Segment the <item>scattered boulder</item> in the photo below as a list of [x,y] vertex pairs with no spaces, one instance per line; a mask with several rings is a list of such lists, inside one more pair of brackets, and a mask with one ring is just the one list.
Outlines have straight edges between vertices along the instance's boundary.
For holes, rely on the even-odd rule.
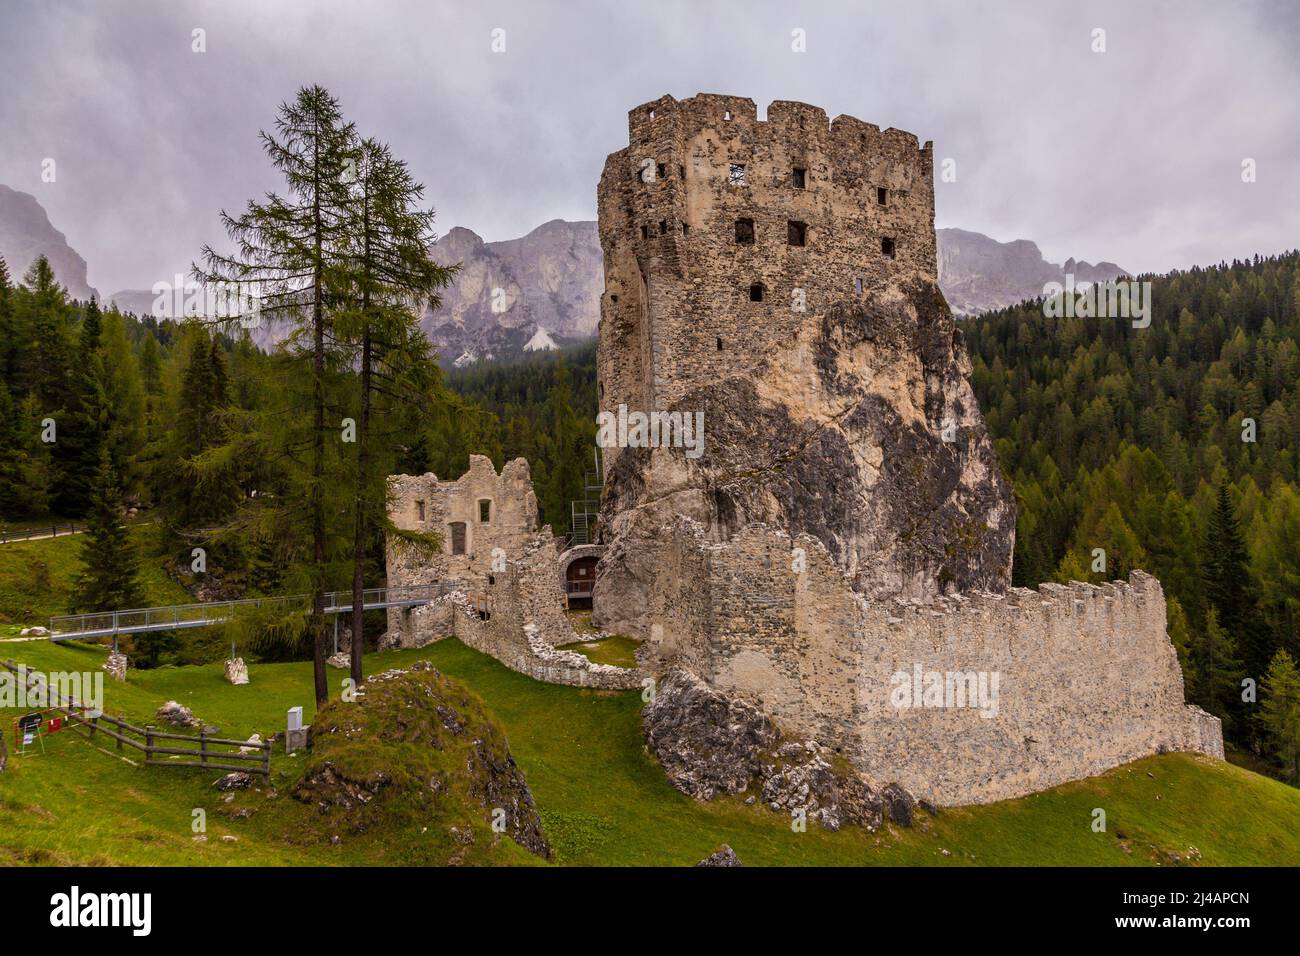
[[233,685],[249,685],[249,677],[246,663],[241,657],[225,660],[224,667],[225,679]]
[[247,740],[245,745],[239,748],[239,754],[246,754],[259,753],[262,749],[261,745],[263,742],[259,734],[253,733]]
[[49,635],[49,630],[43,626],[34,626],[25,628],[20,631],[20,636],[44,637]]
[[340,652],[329,657],[326,662],[328,666],[346,670],[350,669],[351,663],[351,659],[350,652],[344,652]]
[[724,843],[709,856],[695,864],[696,867],[739,867],[743,865],[734,851],[729,845]]
[[882,797],[886,811],[890,820],[904,827],[911,827],[913,819],[913,812],[916,805],[916,799],[906,790],[894,782],[885,787],[882,793]]
[[762,768],[762,753],[777,745],[780,736],[771,721],[754,705],[719,694],[693,674],[678,667],[668,672],[656,687],[655,696],[643,711],[643,726],[646,743],[665,770],[673,787],[698,800],[708,800],[719,794],[742,793]]
[[128,660],[126,655],[114,652],[110,653],[103,666],[103,670],[111,677],[120,681],[125,681],[127,676]]
[[156,716],[163,721],[177,727],[203,727],[203,722],[195,717],[191,710],[171,699],[158,709]]
[[236,771],[227,774],[215,781],[214,786],[221,791],[229,791],[247,789],[252,783],[252,775],[243,771]]

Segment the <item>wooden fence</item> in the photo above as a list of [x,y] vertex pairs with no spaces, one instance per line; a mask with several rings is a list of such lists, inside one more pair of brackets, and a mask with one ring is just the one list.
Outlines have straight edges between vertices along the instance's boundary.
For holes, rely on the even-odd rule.
[[[117,751],[127,747],[143,753],[146,765],[249,772],[269,776],[271,743],[266,741],[256,743],[212,736],[204,732],[194,735],[179,734],[160,730],[149,724],[142,728],[110,715],[86,716],[76,701],[49,701],[50,706],[60,710],[68,716],[70,728],[84,730],[86,739],[93,741],[99,733],[115,741]],[[12,659],[0,664],[17,676],[19,672]]]
[[18,530],[0,528],[0,544],[40,538],[57,537],[86,531],[86,525],[79,526],[74,523],[60,525],[56,523],[50,526],[44,526]]

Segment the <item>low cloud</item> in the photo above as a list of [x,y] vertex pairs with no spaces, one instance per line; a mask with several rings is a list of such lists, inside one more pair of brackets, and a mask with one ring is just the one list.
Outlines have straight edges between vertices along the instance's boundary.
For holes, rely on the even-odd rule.
[[[594,218],[596,183],[606,154],[626,144],[626,110],[665,93],[727,92],[752,97],[763,110],[772,99],[795,99],[913,132],[957,163],[957,181],[936,184],[937,223],[1039,242],[1048,260],[1109,258],[1133,269],[1154,271],[1283,250],[1300,234],[1300,132],[1294,90],[1300,86],[1300,14],[1291,4],[1143,3],[829,3],[815,4],[661,1],[652,4],[542,3],[153,2],[31,4],[0,0],[0,127],[4,132],[0,182],[34,194],[90,264],[90,282],[105,292],[149,285],[188,264],[202,243],[222,240],[217,214],[277,186],[255,137],[274,120],[276,106],[306,82],[328,85],[364,131],[390,142],[428,188],[442,231],[463,223],[491,240],[516,236],[551,218]],[[41,161],[57,160],[57,182],[41,182]],[[1240,181],[1244,158],[1256,160],[1257,182]],[[806,31],[807,53],[791,52],[793,29]],[[491,52],[494,28],[505,29],[506,52]],[[207,52],[191,52],[194,29],[203,29]],[[1092,52],[1097,28],[1105,29],[1106,52]]]

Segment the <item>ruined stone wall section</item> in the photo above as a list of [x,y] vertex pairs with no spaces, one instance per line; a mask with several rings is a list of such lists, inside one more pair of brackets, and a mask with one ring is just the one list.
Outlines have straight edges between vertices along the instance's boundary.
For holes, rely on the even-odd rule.
[[559,649],[555,646],[580,640],[563,611],[563,594],[555,571],[556,556],[549,529],[535,536],[523,549],[519,558],[508,562],[505,572],[493,574],[493,584],[485,590],[490,617],[485,621],[462,605],[457,609],[454,634],[466,644],[492,656],[511,669],[545,682],[601,689],[625,689],[639,686],[640,674],[635,670],[594,663],[579,653]]
[[[399,556],[396,568],[390,547],[389,583],[394,584],[420,583],[450,578],[479,584],[490,569],[493,548],[500,547],[508,553],[514,553],[537,531],[538,509],[527,461],[521,457],[506,463],[499,474],[488,457],[471,454],[467,472],[458,479],[444,482],[431,472],[421,476],[395,475],[388,478],[390,514],[398,528],[436,533],[443,538],[441,554],[410,561],[403,556],[412,553],[408,546]],[[451,526],[454,521],[465,525],[465,553],[454,555]],[[488,502],[489,520],[481,521],[480,502]]]
[[[410,609],[390,609],[386,647],[416,647],[454,636],[467,645],[493,657],[515,671],[546,682],[597,689],[627,689],[639,686],[641,675],[638,670],[594,663],[579,653],[555,647],[580,640],[563,611],[564,603],[552,533],[548,527],[531,535],[519,549],[516,557],[506,559],[505,568],[484,576],[483,586],[470,593],[460,589],[440,597],[429,605]],[[479,613],[480,606],[489,613],[485,620]]]
[[[815,539],[753,525],[724,545],[708,543],[687,521],[674,531],[676,565],[689,566],[685,553],[694,550],[707,567],[694,597],[670,589],[662,604],[678,604],[667,618],[651,667],[677,657],[715,687],[756,701],[783,728],[837,748],[865,773],[878,780],[893,780],[943,806],[1008,799],[1095,774],[1139,757],[1163,751],[1191,751],[1223,758],[1219,719],[1185,703],[1181,670],[1165,629],[1165,601],[1157,579],[1137,571],[1125,583],[1043,585],[1036,591],[1017,587],[1003,594],[975,592],[922,603],[868,602],[852,591],[849,580]],[[890,700],[896,672],[912,673],[918,664],[924,672],[998,673],[997,715],[983,718],[978,707],[896,708]],[[791,557],[796,546],[806,554],[806,571],[794,572]]]
[[[521,457],[506,463],[499,474],[488,457],[471,454],[467,472],[458,479],[445,482],[432,473],[421,475],[393,475],[388,478],[389,515],[398,528],[436,534],[443,540],[437,552],[391,536],[386,543],[386,573],[389,586],[419,585],[453,581],[470,590],[485,586],[491,569],[493,549],[499,547],[508,555],[517,553],[537,532],[538,508],[527,461]],[[398,643],[410,641],[401,632],[420,627],[421,614],[412,615],[395,608],[388,611],[388,628]],[[452,522],[465,524],[465,548],[463,554],[453,554]],[[481,521],[480,504],[488,501],[489,521]]]
[[[834,303],[879,296],[914,277],[937,280],[932,150],[911,134],[842,116],[830,123],[824,110],[801,103],[775,101],[761,122],[752,99],[702,94],[680,101],[666,96],[629,112],[629,146],[608,157],[598,191],[600,235],[606,266],[599,349],[601,408],[670,409],[691,391],[723,376],[760,376],[768,365],[789,366],[814,335],[818,318]],[[736,220],[753,220],[754,244],[736,243]],[[790,221],[806,224],[806,246],[792,246],[787,239]],[[731,165],[744,166],[744,185],[731,182]],[[796,288],[804,291],[806,312],[792,309]],[[750,286],[762,285],[763,301],[750,301]],[[882,253],[883,239],[894,240],[894,259]],[[802,189],[791,182],[794,169],[805,171]]]

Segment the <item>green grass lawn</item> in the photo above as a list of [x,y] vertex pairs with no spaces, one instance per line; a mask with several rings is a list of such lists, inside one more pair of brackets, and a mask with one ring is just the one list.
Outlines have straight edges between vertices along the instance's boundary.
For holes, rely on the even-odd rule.
[[[13,542],[0,545],[0,625],[10,625],[3,630],[11,632],[24,626],[46,625],[50,616],[68,613],[74,580],[82,568],[80,556],[85,535],[77,534],[24,542]],[[194,599],[163,572],[158,559],[153,556],[158,529],[156,525],[140,524],[131,528],[131,535],[142,556],[140,563],[140,581],[148,606],[190,603]]]
[[[641,745],[639,693],[591,691],[536,682],[453,640],[426,648],[368,655],[368,673],[426,657],[477,695],[505,732],[512,753],[529,781],[558,864],[688,865],[728,842],[746,864],[827,865],[1154,865],[1196,849],[1203,864],[1295,865],[1300,859],[1300,791],[1234,766],[1189,755],[1157,756],[1023,799],[944,812],[936,819],[919,813],[917,828],[869,833],[852,827],[831,834],[810,823],[807,833],[792,833],[786,818],[733,797],[701,805],[674,790]],[[11,757],[10,770],[0,776],[0,862],[179,864],[309,864],[402,862],[419,832],[376,834],[369,843],[313,846],[290,840],[271,812],[236,820],[212,784],[217,773],[180,769],[134,767],[68,733],[51,737],[48,755]],[[310,663],[250,665],[251,684],[237,688],[223,682],[219,665],[132,670],[125,686],[106,680],[107,711],[145,723],[166,699],[177,699],[232,738],[280,730],[288,707],[299,704],[312,719]],[[28,642],[0,644],[0,653],[48,670],[96,669],[102,649]],[[282,790],[296,779],[306,759],[274,753],[272,785]],[[191,811],[207,812],[208,842],[192,841]],[[1091,828],[1094,807],[1106,809],[1109,832],[1095,834]],[[338,693],[344,671],[330,669],[332,695]],[[6,730],[17,711],[0,711]]]
[[558,649],[576,651],[595,663],[631,668],[636,666],[635,653],[641,642],[617,634],[600,640],[582,641],[562,645],[558,645]]

